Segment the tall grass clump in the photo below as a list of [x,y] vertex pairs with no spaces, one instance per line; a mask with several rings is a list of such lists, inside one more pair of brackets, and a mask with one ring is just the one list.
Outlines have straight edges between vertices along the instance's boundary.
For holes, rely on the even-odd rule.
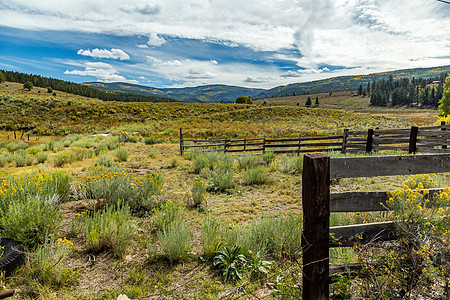
[[243,172],[242,177],[244,184],[249,185],[256,185],[268,183],[270,181],[269,174],[268,170],[265,168],[261,166],[257,167],[249,168]]
[[261,155],[262,160],[268,165],[269,164],[274,161],[275,157],[275,153],[272,151],[267,151],[262,154]]
[[169,201],[161,206],[161,207],[155,214],[155,224],[158,229],[157,234],[158,238],[165,253],[171,263],[185,260],[192,246],[191,241],[193,236],[191,231],[185,220],[185,205],[183,202]]
[[233,180],[234,176],[234,172],[230,171],[216,170],[209,172],[208,184],[207,191],[212,192],[225,192],[233,188],[234,186]]
[[129,247],[131,245],[130,240],[134,235],[136,231],[136,228],[132,221],[131,211],[128,205],[119,202],[117,205],[109,206],[102,210],[98,210],[93,212],[77,215],[74,220],[77,224],[76,226],[82,234],[87,250],[92,252],[97,253],[106,249],[111,249],[119,258],[123,258],[126,254]]
[[7,237],[22,242],[26,248],[33,249],[38,245],[43,243],[47,235],[56,233],[59,230],[62,219],[62,214],[57,203],[57,197],[42,197],[38,196],[28,196],[22,201],[11,201],[4,210],[4,214],[0,218],[0,227],[3,227],[2,236]]
[[290,174],[298,174],[302,172],[303,168],[303,156],[284,156],[282,159],[280,167],[280,171],[283,173]]
[[163,249],[167,257],[171,263],[182,261],[187,259],[188,252],[192,249],[192,245],[191,241],[193,236],[191,230],[184,220],[182,221],[175,221],[171,223],[166,226],[161,230],[156,233]]
[[208,215],[205,219],[202,225],[201,230],[202,245],[203,251],[203,255],[206,259],[210,259],[214,256],[215,252],[221,241],[221,229],[220,222],[216,219]]
[[56,240],[50,237],[47,237],[43,245],[39,245],[34,253],[29,254],[29,259],[26,264],[23,271],[25,278],[30,281],[36,281],[41,285],[45,287],[60,288],[74,283],[77,278],[77,272],[73,269],[67,266],[67,259],[70,253],[73,249],[73,243],[65,238],[59,238]]
[[90,170],[84,175],[73,182],[72,187],[75,198],[80,200],[93,199],[101,200],[103,205],[113,205],[117,204],[119,200],[125,201],[135,213],[144,213],[148,211],[152,211],[156,204],[157,198],[162,192],[163,184],[163,177],[158,173],[152,173],[144,175],[136,175],[128,173],[121,169],[101,167],[97,167]]

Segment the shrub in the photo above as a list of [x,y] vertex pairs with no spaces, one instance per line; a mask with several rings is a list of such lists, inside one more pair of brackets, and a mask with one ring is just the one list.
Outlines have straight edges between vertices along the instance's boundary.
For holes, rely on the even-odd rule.
[[178,220],[170,223],[157,233],[158,238],[165,253],[171,263],[185,260],[192,246],[191,239],[192,241],[192,233],[190,229],[186,223],[182,220]]
[[124,148],[119,148],[121,149],[117,149],[114,154],[115,154],[116,158],[120,161],[127,161],[129,156],[129,154],[128,150]]
[[198,207],[202,205],[205,199],[206,187],[205,183],[199,180],[195,180],[191,189],[191,193],[193,201],[193,204]]
[[104,210],[83,214],[79,214],[76,218],[75,222],[78,222],[78,226],[82,234],[88,250],[97,253],[105,249],[110,249],[120,258],[124,257],[130,245],[130,240],[135,234],[136,228],[131,219],[131,211],[128,205],[119,203],[116,206],[107,206]]
[[234,184],[233,183],[234,173],[232,172],[216,171],[212,171],[209,175],[207,191],[214,192],[224,192],[232,188],[233,188]]
[[198,174],[204,169],[208,167],[209,167],[209,162],[207,157],[203,154],[199,154],[194,158],[193,165],[193,172],[197,174]]
[[241,156],[238,161],[239,161],[239,165],[240,169],[245,169],[252,168],[259,164],[260,160],[259,156],[254,155],[250,154],[245,154]]
[[28,167],[29,166],[33,165],[34,159],[34,157],[30,155],[26,155],[28,156],[25,156],[25,163]]
[[164,140],[162,138],[152,137],[148,136],[150,137],[146,137],[143,139],[143,143],[147,145],[151,145],[156,144],[163,143]]
[[43,163],[48,160],[48,154],[44,152],[41,152],[36,155],[37,162],[38,164]]
[[270,164],[275,159],[275,155],[273,151],[266,151],[268,152],[264,152],[261,156],[261,157],[266,164]]
[[90,199],[102,199],[105,205],[115,205],[121,200],[125,201],[132,209],[135,212],[145,212],[153,209],[156,204],[156,196],[160,195],[163,185],[163,179],[161,175],[157,173],[153,173],[137,176],[127,173],[123,170],[113,168],[97,167],[90,170],[76,181],[72,185],[75,198],[83,200]]
[[26,158],[24,154],[22,153],[15,153],[13,157],[16,167],[21,167],[25,166],[26,162]]
[[29,146],[26,142],[20,141],[16,141],[18,142],[11,142],[7,144],[6,143],[6,148],[11,152],[16,152],[18,150],[24,150],[28,148]]
[[242,176],[244,184],[248,185],[252,185],[265,184],[265,183],[269,182],[270,178],[269,179],[269,174],[266,168],[262,167],[253,167],[255,168],[250,168],[244,171]]
[[11,201],[4,210],[4,213],[0,219],[0,225],[3,229],[3,236],[22,242],[27,248],[33,248],[44,242],[47,235],[56,233],[60,226],[62,219],[62,215],[57,204],[58,197],[55,196],[51,197],[30,196],[21,201]]
[[103,155],[98,158],[96,163],[94,164],[97,166],[111,167],[114,163],[114,159],[111,157],[107,155]]
[[281,163],[281,172],[288,174],[298,174],[302,172],[303,168],[303,156],[295,156],[291,157],[287,156],[284,156]]
[[97,156],[104,154],[103,155],[108,153],[108,149],[107,145],[101,144],[99,144],[94,150],[94,154]]

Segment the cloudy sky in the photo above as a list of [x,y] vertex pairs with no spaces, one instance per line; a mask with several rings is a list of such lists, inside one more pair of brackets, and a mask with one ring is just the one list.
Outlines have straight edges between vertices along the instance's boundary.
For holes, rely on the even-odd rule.
[[122,81],[157,87],[182,87],[209,84],[224,84],[263,88],[343,75],[354,75],[408,68],[450,65],[450,5],[434,0],[228,0],[57,0],[0,0],[0,69],[37,74],[77,82],[97,81],[108,82]]

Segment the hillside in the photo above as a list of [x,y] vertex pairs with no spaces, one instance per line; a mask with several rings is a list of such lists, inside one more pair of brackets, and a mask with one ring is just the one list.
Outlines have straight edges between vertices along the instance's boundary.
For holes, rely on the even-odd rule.
[[377,73],[366,75],[342,76],[308,82],[291,84],[283,86],[276,87],[263,92],[254,97],[259,99],[283,96],[290,96],[296,94],[321,93],[354,91],[361,85],[366,86],[368,82],[377,81],[392,76],[394,80],[404,77],[412,78],[413,77],[419,78],[420,77],[424,78],[437,77],[444,72],[450,73],[450,66],[440,66],[442,67],[420,68],[399,70],[387,72]]
[[235,99],[240,96],[248,96],[252,97],[264,91],[263,89],[257,89],[234,86],[222,85],[210,85],[194,87],[180,88],[161,88],[163,89],[139,85],[118,82],[114,83],[89,82],[83,84],[85,85],[103,90],[130,93],[148,96],[164,97],[186,102],[201,102],[205,103],[218,102],[234,102]]

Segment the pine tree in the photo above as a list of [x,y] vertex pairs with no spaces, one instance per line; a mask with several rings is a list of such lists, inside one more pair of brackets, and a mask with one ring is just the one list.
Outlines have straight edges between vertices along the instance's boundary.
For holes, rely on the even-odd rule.
[[315,101],[315,106],[319,106],[319,99],[317,95]]
[[310,107],[312,104],[311,98],[309,97],[308,97],[305,103],[305,106]]

